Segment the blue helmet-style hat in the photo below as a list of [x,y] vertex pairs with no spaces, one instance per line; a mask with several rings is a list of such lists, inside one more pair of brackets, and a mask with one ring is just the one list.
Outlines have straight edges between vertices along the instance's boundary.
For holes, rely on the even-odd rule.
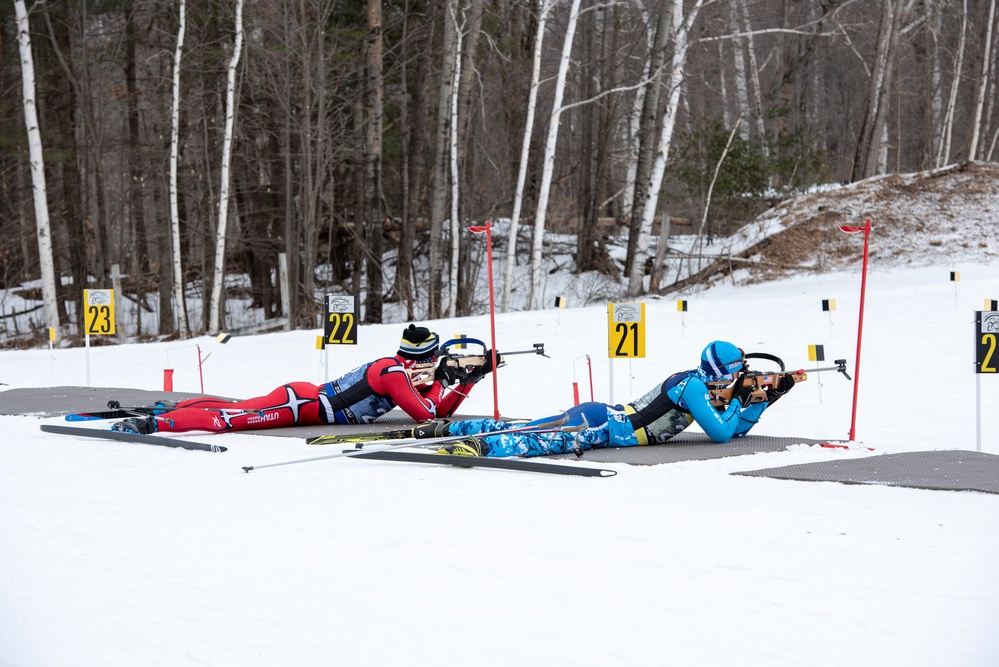
[[706,346],[701,354],[700,372],[710,380],[726,379],[731,377],[733,373],[737,372],[743,368],[744,362],[744,355],[741,349],[726,341],[714,341]]
[[438,353],[439,341],[439,336],[425,327],[418,327],[411,324],[403,332],[398,353],[402,358],[418,361],[426,361],[432,359]]

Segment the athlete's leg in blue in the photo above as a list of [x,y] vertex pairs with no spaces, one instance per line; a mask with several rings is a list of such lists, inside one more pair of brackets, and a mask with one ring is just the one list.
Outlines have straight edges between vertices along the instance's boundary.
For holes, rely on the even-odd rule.
[[459,420],[451,422],[448,426],[448,433],[452,435],[474,435],[515,428],[518,424],[501,420],[489,419],[471,419],[469,420]]
[[[617,411],[603,403],[587,402],[570,408],[565,412],[534,420],[524,425],[500,420],[486,419],[462,420],[451,422],[448,431],[454,435],[480,435],[485,446],[485,455],[493,457],[554,455],[572,452],[578,446],[584,450],[610,446],[612,438],[608,421],[610,415],[614,421],[615,431],[620,429]],[[562,427],[587,425],[583,430],[564,432],[555,430],[536,433],[509,433],[489,435],[494,432],[524,426],[542,426],[557,422],[565,416],[568,420]],[[620,442],[616,436],[613,445],[632,444]]]

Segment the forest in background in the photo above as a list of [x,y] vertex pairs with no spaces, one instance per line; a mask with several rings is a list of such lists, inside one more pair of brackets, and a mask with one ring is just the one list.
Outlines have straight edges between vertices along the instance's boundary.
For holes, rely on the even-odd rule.
[[[999,126],[995,81],[995,1],[889,0],[662,0],[656,2],[409,0],[64,1],[27,5],[50,230],[60,327],[79,332],[82,289],[110,287],[112,267],[119,267],[126,296],[159,313],[159,331],[129,333],[173,336],[216,330],[232,290],[219,276],[245,274],[252,303],[270,319],[289,314],[291,327],[314,327],[322,293],[339,289],[361,297],[365,322],[381,322],[385,302],[403,302],[409,319],[469,314],[482,262],[472,259],[480,240],[449,231],[500,218],[513,218],[512,237],[495,245],[496,259],[535,265],[548,231],[576,234],[575,271],[619,274],[629,296],[660,290],[670,229],[709,236],[726,233],[775,203],[819,183],[856,181],[880,174],[913,172],[967,160],[993,161]],[[1,104],[9,121],[0,126],[0,289],[40,278],[44,260],[39,240],[17,18],[8,3],[0,7]],[[210,306],[193,322],[174,288],[178,282]],[[603,241],[618,230],[629,238],[623,267],[609,257]],[[282,300],[277,275],[288,273],[292,290]],[[219,302],[208,298],[215,285],[223,288]],[[171,151],[175,148],[176,176],[171,180]]]

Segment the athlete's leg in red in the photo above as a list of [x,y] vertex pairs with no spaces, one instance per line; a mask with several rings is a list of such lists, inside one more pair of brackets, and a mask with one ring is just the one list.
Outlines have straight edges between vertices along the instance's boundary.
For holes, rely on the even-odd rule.
[[219,402],[217,407],[200,406],[179,408],[157,417],[158,430],[163,431],[178,431],[201,430],[219,432],[231,430],[244,430],[274,428],[297,425],[320,425],[318,393],[321,387],[305,382],[296,382],[281,386],[265,396],[234,402]]

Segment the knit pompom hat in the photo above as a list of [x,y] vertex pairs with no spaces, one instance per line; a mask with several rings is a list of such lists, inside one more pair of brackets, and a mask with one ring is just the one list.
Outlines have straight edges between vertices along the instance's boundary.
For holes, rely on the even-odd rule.
[[418,361],[426,361],[431,359],[437,354],[439,345],[439,336],[425,327],[420,327],[410,324],[403,333],[398,353],[402,358]]

